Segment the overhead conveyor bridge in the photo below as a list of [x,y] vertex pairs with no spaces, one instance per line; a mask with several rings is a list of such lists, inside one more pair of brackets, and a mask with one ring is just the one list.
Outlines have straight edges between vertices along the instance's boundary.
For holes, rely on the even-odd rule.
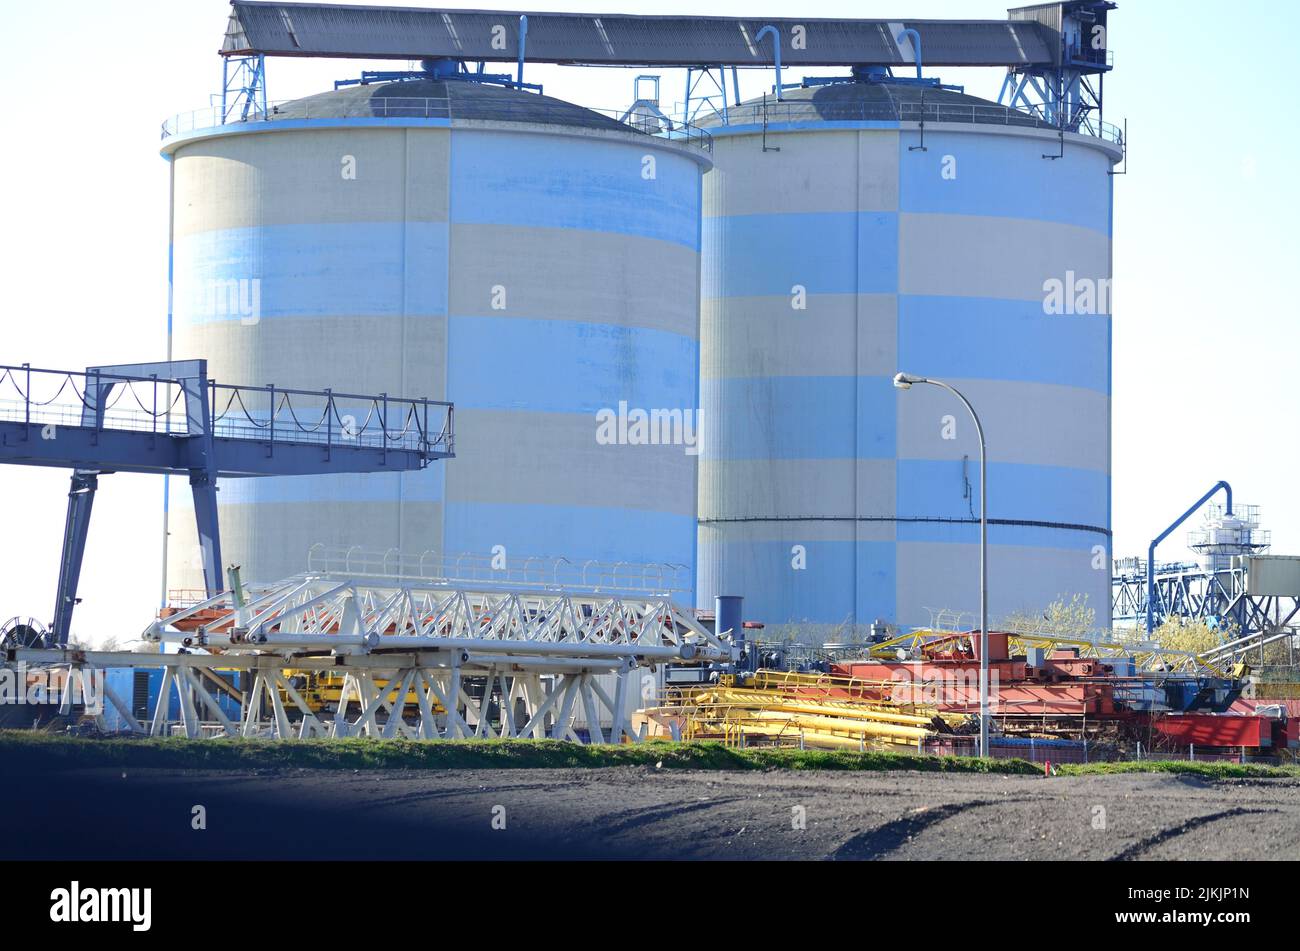
[[492,62],[515,62],[524,44],[528,62],[604,66],[767,66],[773,62],[772,43],[758,36],[769,25],[785,38],[781,55],[787,66],[914,66],[917,60],[909,39],[898,39],[906,29],[923,33],[926,66],[1058,67],[1064,57],[1059,32],[1036,20],[909,20],[822,18],[755,18],[479,11],[235,0],[221,54],[228,57],[269,56],[389,59],[443,58]]

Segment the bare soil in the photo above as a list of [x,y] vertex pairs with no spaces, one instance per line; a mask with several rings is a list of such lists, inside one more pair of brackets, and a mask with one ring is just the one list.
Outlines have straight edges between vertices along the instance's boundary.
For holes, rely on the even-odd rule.
[[1134,774],[1044,777],[896,772],[715,772],[623,767],[606,769],[184,771],[99,769],[73,770],[0,785],[0,859],[174,858],[577,859],[997,860],[1300,859],[1300,779],[1208,780],[1200,777]]

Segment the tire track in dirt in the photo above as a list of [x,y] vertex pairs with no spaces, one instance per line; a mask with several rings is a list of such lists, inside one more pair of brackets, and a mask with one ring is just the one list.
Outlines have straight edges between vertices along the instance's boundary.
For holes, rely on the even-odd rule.
[[859,834],[844,842],[829,858],[836,861],[867,861],[882,858],[900,849],[925,831],[940,823],[973,809],[991,806],[1003,806],[1010,803],[1028,801],[1021,799],[999,799],[995,800],[979,800],[951,803],[945,805],[919,808],[899,818],[876,828]]
[[1247,815],[1279,814],[1282,810],[1274,809],[1250,809],[1242,807],[1236,807],[1231,809],[1192,818],[1158,832],[1110,857],[1107,861],[1130,861],[1140,858],[1142,854],[1163,843],[1209,824],[1226,819]]

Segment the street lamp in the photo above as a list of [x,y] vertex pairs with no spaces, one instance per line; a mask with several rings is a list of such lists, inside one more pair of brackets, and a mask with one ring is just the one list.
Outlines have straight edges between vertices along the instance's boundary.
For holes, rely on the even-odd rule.
[[981,757],[988,757],[989,727],[989,676],[987,566],[987,474],[985,437],[981,423],[972,405],[965,396],[953,387],[941,381],[899,372],[894,378],[894,386],[906,391],[916,384],[928,384],[942,388],[957,397],[969,412],[975,424],[980,446],[980,664],[979,684],[980,728],[979,752]]

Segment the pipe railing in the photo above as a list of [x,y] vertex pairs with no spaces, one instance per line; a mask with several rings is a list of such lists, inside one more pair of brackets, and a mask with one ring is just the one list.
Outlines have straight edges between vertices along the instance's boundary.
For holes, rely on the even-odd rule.
[[[214,437],[286,444],[316,444],[340,448],[359,447],[428,452],[454,452],[454,406],[449,402],[269,386],[229,385],[208,381],[206,396]],[[191,426],[180,381],[153,377],[136,377],[100,371],[80,372],[0,365],[0,419],[36,427],[81,427],[170,435],[189,435]]]
[[491,121],[498,120],[585,127],[584,114],[594,113],[606,121],[603,127],[617,131],[628,130],[684,143],[707,153],[712,153],[712,136],[708,131],[681,118],[669,118],[667,122],[653,116],[626,115],[626,110],[591,109],[557,101],[546,101],[535,97],[527,100],[498,100],[476,99],[462,106],[459,101],[448,97],[415,97],[377,96],[350,104],[332,100],[318,104],[309,99],[273,102],[251,114],[246,121],[227,121],[218,105],[172,116],[162,123],[161,138],[166,140],[175,136],[263,122],[363,118],[429,120],[434,119]]
[[[1027,111],[1002,105],[936,101],[905,102],[883,99],[871,102],[853,101],[846,102],[802,100],[757,102],[728,107],[727,121],[730,126],[749,124],[843,121],[914,122],[938,123],[942,122],[1038,128],[1055,133],[1060,131],[1056,123],[1048,120],[1041,109]],[[1123,146],[1123,129],[1106,122],[1091,123],[1085,120],[1078,129],[1065,130]]]
[[308,553],[307,574],[321,576],[425,582],[451,586],[475,585],[514,590],[603,592],[613,594],[668,596],[690,592],[692,577],[688,566],[671,563],[600,562],[593,560],[575,562],[563,557],[538,555],[522,556],[503,553],[470,553],[448,554],[426,551],[418,554],[389,549],[385,551],[364,549],[357,545],[347,548],[315,544]]

